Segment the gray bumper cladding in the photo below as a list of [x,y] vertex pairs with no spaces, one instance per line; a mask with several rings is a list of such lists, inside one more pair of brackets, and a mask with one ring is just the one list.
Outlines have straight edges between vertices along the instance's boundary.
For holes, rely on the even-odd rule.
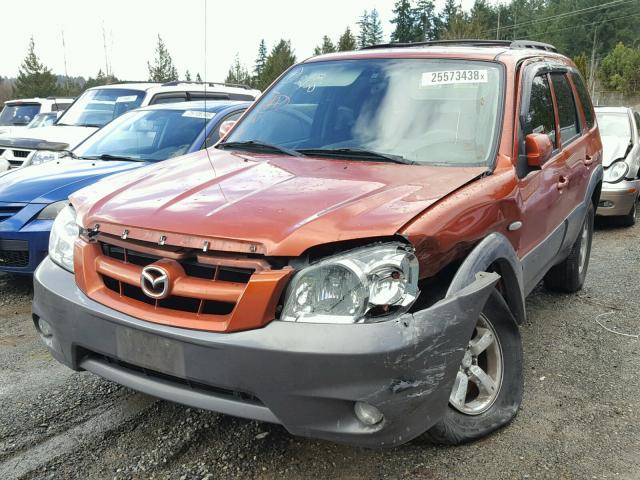
[[[447,407],[450,390],[479,313],[499,276],[493,273],[480,273],[472,283],[427,309],[380,323],[348,325],[302,324],[274,321],[261,329],[225,334],[180,329],[150,323],[128,316],[90,300],[76,287],[73,276],[46,259],[36,272],[33,310],[36,327],[46,320],[51,335],[44,340],[55,358],[74,369],[85,369],[103,377],[151,395],[192,406],[237,416],[282,424],[292,434],[369,447],[393,446],[412,440],[438,421]],[[375,426],[364,425],[354,414],[355,401],[364,401],[378,408],[385,419]]]

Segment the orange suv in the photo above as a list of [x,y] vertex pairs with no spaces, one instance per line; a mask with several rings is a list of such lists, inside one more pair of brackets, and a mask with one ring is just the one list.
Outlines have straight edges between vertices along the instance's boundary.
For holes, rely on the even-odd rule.
[[525,298],[541,280],[551,289],[574,293],[582,287],[588,268],[594,217],[602,183],[601,142],[589,96],[575,65],[551,46],[533,42],[459,41],[387,45],[312,58],[288,69],[244,115],[221,142],[208,150],[110,178],[74,194],[53,225],[48,257],[35,273],[34,324],[55,358],[74,369],[88,371],[140,391],[191,406],[283,425],[292,434],[372,447],[399,445],[423,434],[433,441],[454,444],[476,439],[508,423],[516,414],[523,395],[523,361],[519,325],[526,319]]

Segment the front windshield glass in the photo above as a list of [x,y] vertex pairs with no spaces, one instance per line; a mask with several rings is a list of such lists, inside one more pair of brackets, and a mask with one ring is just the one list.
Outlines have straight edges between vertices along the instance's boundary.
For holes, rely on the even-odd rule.
[[432,59],[368,59],[362,60],[317,62],[296,66],[266,94],[235,128],[226,142],[259,142],[300,151],[349,149],[372,151],[386,155],[400,156],[409,161],[421,164],[452,165],[483,165],[487,163],[496,137],[497,119],[501,95],[502,74],[499,65],[490,62]]
[[187,153],[191,146],[208,123],[214,117],[214,113],[195,110],[144,110],[126,113],[90,137],[72,152],[80,158],[99,158],[106,155],[144,161],[160,161]]
[[140,106],[145,94],[143,91],[127,89],[107,88],[101,89],[89,90],[82,94],[75,103],[70,106],[61,117],[58,125],[82,126],[91,127],[101,127],[117,117],[128,111]]
[[0,114],[0,126],[23,126],[28,124],[40,111],[41,105],[36,103],[37,104],[6,104]]
[[28,124],[27,128],[38,128],[51,125],[54,123],[57,117],[57,112],[52,112],[50,113],[45,113],[39,114]]
[[598,125],[601,136],[609,136],[621,138],[631,138],[631,129],[630,120],[627,114],[623,113],[612,113],[596,112],[598,123]]

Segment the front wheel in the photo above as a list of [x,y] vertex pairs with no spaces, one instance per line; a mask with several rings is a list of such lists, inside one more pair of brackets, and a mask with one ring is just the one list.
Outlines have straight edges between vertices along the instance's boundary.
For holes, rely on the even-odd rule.
[[522,346],[519,329],[504,300],[496,290],[489,298],[478,320],[457,373],[449,399],[449,404],[442,419],[424,434],[424,438],[432,442],[451,445],[460,444],[478,439],[509,423],[515,416],[522,401],[523,387],[523,361]]
[[616,222],[619,226],[628,227],[634,226],[636,222],[637,204],[637,200],[634,200],[633,206],[628,214],[616,218]]

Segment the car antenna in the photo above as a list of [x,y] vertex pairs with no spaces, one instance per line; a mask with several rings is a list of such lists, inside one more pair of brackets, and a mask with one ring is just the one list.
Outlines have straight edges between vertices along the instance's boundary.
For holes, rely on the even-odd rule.
[[203,0],[204,4],[204,81],[204,109],[205,111],[203,116],[204,124],[204,135],[205,133],[204,145],[205,151],[209,162],[214,172],[214,174],[217,178],[217,173],[213,162],[210,155],[208,142],[207,141],[207,95],[207,0]]

